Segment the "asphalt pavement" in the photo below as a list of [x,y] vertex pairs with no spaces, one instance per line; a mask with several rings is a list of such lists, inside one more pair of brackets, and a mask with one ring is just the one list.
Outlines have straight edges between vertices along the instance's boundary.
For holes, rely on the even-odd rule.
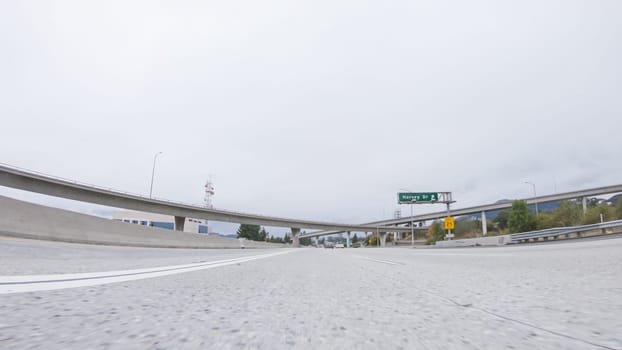
[[[418,249],[403,248],[228,250],[160,249],[79,245],[3,238],[0,244],[0,348],[12,349],[290,349],[622,349],[622,238],[554,244],[493,248]],[[36,291],[22,292],[14,288],[25,286]]]

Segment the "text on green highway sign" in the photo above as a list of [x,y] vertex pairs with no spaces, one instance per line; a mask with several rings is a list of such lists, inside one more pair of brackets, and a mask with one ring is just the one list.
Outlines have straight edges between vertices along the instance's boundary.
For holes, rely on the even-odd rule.
[[399,192],[398,195],[398,203],[400,204],[418,202],[434,202],[438,201],[439,197],[437,192]]

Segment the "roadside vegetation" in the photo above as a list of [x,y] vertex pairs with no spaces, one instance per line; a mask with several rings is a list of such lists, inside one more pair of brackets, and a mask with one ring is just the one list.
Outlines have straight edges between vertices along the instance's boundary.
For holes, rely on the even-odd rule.
[[[268,232],[263,228],[258,225],[241,224],[237,232],[237,238],[245,238],[249,240],[258,241],[262,241],[274,243],[291,243],[291,237],[287,234],[281,237],[270,236]],[[310,239],[308,238],[305,240],[309,240],[310,245]]]
[[[614,205],[609,205],[605,203],[599,203],[595,200],[588,201],[588,207],[584,214],[581,201],[561,201],[559,206],[553,211],[540,212],[536,215],[529,207],[525,201],[513,201],[511,209],[501,210],[493,220],[486,220],[487,236],[493,236],[559,227],[594,224],[602,221],[609,221],[622,219],[622,199],[618,199]],[[469,218],[458,218],[455,222],[455,239],[482,237],[482,225],[481,220]],[[431,224],[426,235],[426,241],[429,245],[439,240],[443,240],[446,232],[443,228],[443,221],[440,220]]]

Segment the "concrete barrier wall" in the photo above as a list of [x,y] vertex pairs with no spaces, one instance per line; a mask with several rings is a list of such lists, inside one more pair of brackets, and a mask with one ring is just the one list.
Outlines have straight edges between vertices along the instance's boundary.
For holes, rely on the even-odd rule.
[[[194,234],[131,224],[26,202],[7,197],[0,196],[0,235],[24,238],[48,240],[78,243],[150,247],[195,248],[241,248],[238,240],[218,236]],[[249,241],[244,242],[245,248],[269,248],[286,247],[282,244]]]
[[469,239],[460,239],[449,241],[437,241],[434,245],[441,247],[458,247],[481,246],[496,246],[505,245],[511,243],[510,235],[503,235],[501,236],[496,236],[484,237]]

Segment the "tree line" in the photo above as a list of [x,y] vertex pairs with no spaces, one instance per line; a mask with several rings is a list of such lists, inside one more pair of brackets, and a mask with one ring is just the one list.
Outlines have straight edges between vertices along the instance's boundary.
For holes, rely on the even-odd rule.
[[[286,234],[282,237],[274,236],[270,235],[264,228],[258,225],[245,224],[241,224],[237,231],[237,238],[243,238],[255,241],[262,241],[274,243],[291,243],[292,239],[290,235]],[[321,245],[326,241],[345,244],[346,240],[344,237],[320,237],[317,244]],[[314,244],[313,239],[308,237],[301,237],[299,240],[300,245],[305,246],[310,246]],[[361,241],[355,232],[351,240],[351,243],[356,243]],[[305,233],[303,230],[301,234]]]
[[237,238],[244,238],[249,240],[258,241],[262,241],[274,243],[291,243],[292,240],[289,234],[285,234],[283,237],[271,236],[264,228],[257,225],[245,224],[241,224],[237,231]]

